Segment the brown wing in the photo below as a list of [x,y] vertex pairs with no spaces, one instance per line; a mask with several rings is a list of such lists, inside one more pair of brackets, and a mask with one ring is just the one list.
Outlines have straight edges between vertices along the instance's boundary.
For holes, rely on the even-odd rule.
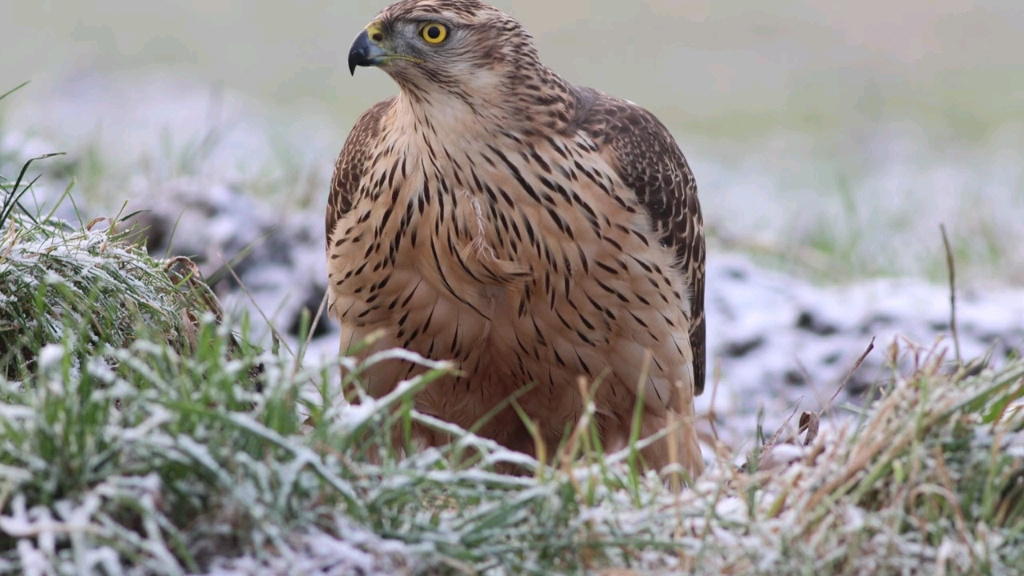
[[332,180],[332,185],[328,200],[325,221],[327,246],[329,251],[332,234],[337,223],[351,208],[358,190],[359,184],[372,159],[371,154],[375,144],[381,137],[381,119],[396,99],[392,97],[377,103],[359,117],[348,136],[337,160]]
[[706,331],[704,309],[705,260],[705,242],[702,216],[694,177],[681,151],[668,130],[653,114],[630,102],[613,98],[588,88],[577,88],[576,125],[612,154],[620,179],[634,191],[638,200],[646,209],[663,245],[674,249],[677,257],[676,266],[682,272],[691,291],[690,339],[694,360],[694,386],[696,395],[703,393],[706,370]]

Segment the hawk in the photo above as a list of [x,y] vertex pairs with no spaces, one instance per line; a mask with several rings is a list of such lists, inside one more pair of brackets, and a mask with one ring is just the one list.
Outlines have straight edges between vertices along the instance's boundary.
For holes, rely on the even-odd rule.
[[[675,461],[696,477],[704,466],[694,424],[694,397],[703,391],[705,374],[704,274],[706,245],[694,176],[669,131],[654,115],[636,104],[567,82],[541,62],[529,33],[514,19],[478,0],[402,0],[384,9],[355,39],[348,57],[349,67],[376,66],[398,83],[398,94],[374,105],[356,121],[337,160],[326,215],[330,314],[342,323],[342,353],[375,332],[384,335],[357,353],[362,356],[398,346],[432,359],[455,361],[460,373],[431,383],[414,398],[418,411],[469,428],[518,391],[517,404],[534,423],[545,446],[556,446],[581,417],[586,405],[579,378],[590,382],[602,447],[610,452],[627,446],[639,398],[641,438],[669,428],[668,434],[640,452],[647,466],[659,469]],[[479,428],[477,432],[515,450],[534,453],[538,444],[516,411],[506,406]],[[371,396],[383,396],[419,370],[411,362],[392,360],[374,366],[361,381]],[[448,440],[430,429],[414,428],[415,441],[434,447]]]

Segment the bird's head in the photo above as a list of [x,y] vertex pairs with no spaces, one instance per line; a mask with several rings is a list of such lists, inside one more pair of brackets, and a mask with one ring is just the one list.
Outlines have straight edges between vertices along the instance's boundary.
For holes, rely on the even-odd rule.
[[424,98],[447,93],[463,99],[479,99],[493,101],[536,76],[536,71],[541,68],[531,36],[518,22],[492,6],[478,0],[401,0],[382,10],[355,39],[349,53],[348,62],[352,74],[357,66],[375,66],[385,71],[397,81],[404,91]]

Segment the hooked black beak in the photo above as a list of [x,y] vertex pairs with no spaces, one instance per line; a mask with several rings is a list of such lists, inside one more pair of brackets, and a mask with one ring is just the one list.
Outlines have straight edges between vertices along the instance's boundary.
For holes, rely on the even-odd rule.
[[350,72],[353,76],[356,66],[373,66],[379,63],[382,58],[388,54],[379,46],[372,42],[367,31],[363,30],[356,38],[351,46],[348,58]]

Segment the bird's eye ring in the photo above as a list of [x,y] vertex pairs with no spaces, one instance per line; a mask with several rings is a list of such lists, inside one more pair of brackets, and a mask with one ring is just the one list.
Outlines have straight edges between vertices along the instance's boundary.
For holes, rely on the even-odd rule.
[[428,23],[421,29],[420,34],[423,39],[429,43],[434,44],[438,44],[444,41],[447,36],[447,28],[443,24],[437,23]]

